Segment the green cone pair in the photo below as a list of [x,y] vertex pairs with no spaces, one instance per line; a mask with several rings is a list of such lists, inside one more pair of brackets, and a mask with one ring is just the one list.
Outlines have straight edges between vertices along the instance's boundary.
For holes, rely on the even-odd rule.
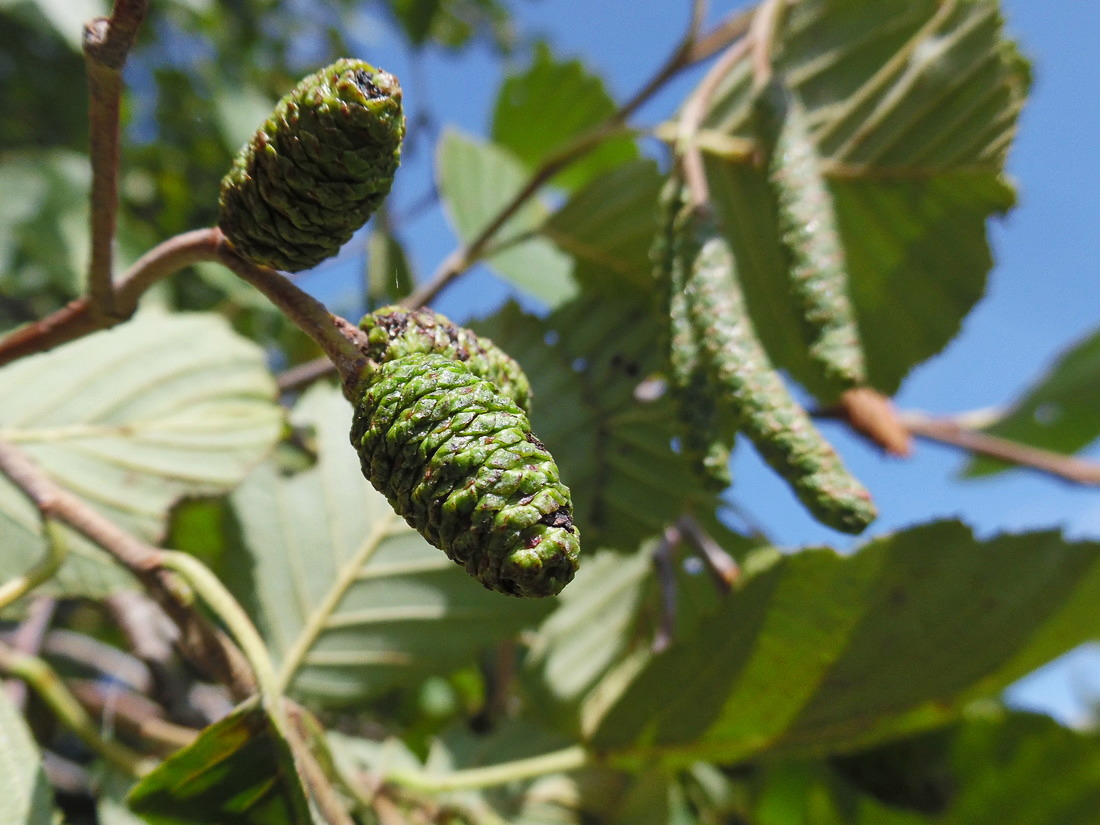
[[407,312],[390,306],[364,318],[360,325],[368,334],[368,354],[378,365],[356,406],[351,435],[364,474],[408,523],[489,589],[526,598],[556,595],[573,577],[578,566],[579,534],[573,523],[570,492],[561,482],[554,458],[532,432],[524,407],[530,398],[527,381],[518,365],[490,342],[430,311]]
[[378,207],[389,192],[399,161],[405,127],[399,83],[394,76],[360,60],[342,59],[302,80],[276,107],[269,118],[239,152],[221,185],[219,226],[239,254],[256,263],[291,272],[310,268],[337,253]]

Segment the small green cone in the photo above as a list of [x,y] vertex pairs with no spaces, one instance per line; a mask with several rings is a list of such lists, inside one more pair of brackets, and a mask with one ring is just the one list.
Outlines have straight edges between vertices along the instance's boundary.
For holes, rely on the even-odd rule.
[[444,316],[428,309],[409,310],[396,306],[385,306],[363,317],[359,324],[360,329],[367,333],[368,346],[365,354],[379,364],[415,353],[438,353],[462,362],[474,374],[489,381],[529,414],[531,392],[528,380],[519,364],[491,341],[455,324]]
[[492,383],[474,374],[466,365],[443,354],[414,352],[381,364],[356,407],[350,439],[359,456],[363,473],[406,521],[486,587],[512,596],[543,597],[557,594],[573,577],[578,566],[579,534],[573,525],[570,492],[560,481],[557,465],[543,444],[532,434],[526,414]]
[[302,80],[275,108],[270,117],[241,149],[221,184],[219,228],[243,257],[259,264],[291,272],[307,269],[336,254],[377,208],[389,192],[399,161],[405,127],[399,82],[392,75],[360,60],[342,59]]

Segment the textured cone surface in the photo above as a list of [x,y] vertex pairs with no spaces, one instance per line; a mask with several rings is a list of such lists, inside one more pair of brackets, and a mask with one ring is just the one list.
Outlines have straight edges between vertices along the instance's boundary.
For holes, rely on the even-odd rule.
[[526,412],[530,412],[530,384],[520,365],[491,341],[455,324],[444,316],[427,309],[409,310],[393,305],[379,309],[363,318],[359,325],[368,337],[367,356],[377,363],[384,363],[416,353],[437,353],[461,362],[476,376],[488,380]]
[[846,470],[836,452],[818,431],[803,408],[791,396],[755,333],[736,278],[735,263],[730,247],[709,215],[687,206],[676,221],[677,255],[684,259],[681,264],[689,274],[686,294],[690,296],[690,313],[713,381],[725,390],[725,396],[740,430],[751,440],[767,463],[788,481],[798,497],[815,518],[834,529],[855,534],[864,530],[877,515],[868,491]]
[[292,272],[310,268],[336,253],[365,222],[388,194],[398,165],[405,126],[399,85],[395,77],[362,61],[342,59],[302,80],[276,107],[268,119],[240,151],[221,185],[219,226],[237,251],[253,262]]
[[788,255],[791,290],[797,303],[807,337],[809,354],[837,392],[866,384],[866,371],[863,351],[853,306],[849,296],[849,281],[845,256],[836,219],[835,206],[821,170],[821,162],[807,124],[805,110],[789,91],[775,81],[763,90],[758,99],[759,120],[775,138],[768,170],[769,181],[777,202],[780,240]]
[[573,577],[578,566],[579,535],[572,523],[570,493],[561,482],[553,457],[531,432],[526,414],[495,386],[444,354],[415,352],[382,364],[357,405],[350,438],[360,457],[363,473],[406,521],[486,587],[507,594],[530,597],[556,595]]

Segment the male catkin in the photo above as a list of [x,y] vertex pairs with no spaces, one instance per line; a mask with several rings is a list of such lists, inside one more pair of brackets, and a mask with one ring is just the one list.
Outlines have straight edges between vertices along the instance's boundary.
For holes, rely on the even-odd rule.
[[845,532],[860,533],[876,516],[869,494],[845,468],[833,448],[816,429],[805,411],[791,396],[756,335],[737,280],[734,255],[709,211],[685,204],[676,220],[677,253],[687,274],[685,293],[689,298],[689,311],[712,381],[725,390],[724,398],[740,430],[751,440],[767,463],[785,478],[812,515],[826,525]]
[[392,75],[360,60],[342,59],[302,80],[275,108],[270,117],[241,149],[221,184],[219,227],[241,255],[256,263],[292,272],[310,268],[336,253],[379,206],[389,191],[399,162],[405,127],[399,82]]
[[760,124],[773,141],[768,168],[768,179],[777,203],[780,241],[787,252],[791,290],[806,332],[809,355],[822,371],[825,378],[837,392],[867,384],[864,355],[853,305],[849,296],[849,281],[846,260],[836,218],[835,204],[821,170],[821,160],[807,125],[805,109],[795,96],[776,80],[760,91],[757,103]]
[[557,594],[573,577],[578,566],[579,534],[573,523],[570,492],[560,481],[557,465],[543,444],[532,434],[526,413],[492,383],[476,375],[464,364],[440,353],[413,352],[381,364],[356,407],[351,436],[364,474],[408,523],[488,588],[512,595],[539,597]]

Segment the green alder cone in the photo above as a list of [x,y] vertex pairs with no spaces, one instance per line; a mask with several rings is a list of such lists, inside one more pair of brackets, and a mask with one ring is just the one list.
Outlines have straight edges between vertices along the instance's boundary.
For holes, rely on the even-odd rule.
[[579,533],[573,525],[570,492],[560,481],[557,465],[543,444],[532,434],[526,414],[492,383],[474,374],[466,365],[443,354],[415,352],[381,364],[356,407],[350,439],[359,456],[363,473],[407,522],[487,588],[507,594],[528,597],[555,596],[573,577],[578,566]]
[[758,119],[773,143],[768,169],[769,182],[777,202],[780,239],[788,254],[791,289],[802,317],[807,337],[809,354],[831,384],[839,391],[867,384],[865,361],[854,309],[849,294],[847,266],[836,218],[835,205],[821,170],[821,161],[809,130],[804,108],[788,89],[773,80],[757,98]]
[[861,533],[875,518],[876,510],[867,491],[845,468],[836,452],[818,431],[803,408],[793,399],[756,335],[738,283],[732,251],[709,213],[686,205],[677,219],[676,236],[680,240],[676,251],[688,273],[685,292],[689,297],[691,317],[714,383],[725,389],[725,398],[740,430],[752,441],[766,462],[790,484],[799,499],[817,520],[839,531]]
[[666,341],[670,390],[677,403],[681,427],[681,450],[705,481],[714,489],[725,489],[732,481],[729,470],[735,427],[724,413],[719,397],[722,391],[709,378],[701,351],[701,344],[689,313],[688,281],[690,265],[681,251],[682,240],[675,221],[686,203],[685,189],[678,177],[672,177],[662,192],[660,203],[660,223],[651,252],[658,292],[664,302],[662,316],[667,319]]
[[377,363],[384,363],[415,353],[438,353],[462,362],[476,376],[488,380],[526,412],[530,412],[531,389],[527,378],[519,364],[491,341],[455,324],[444,316],[427,309],[409,310],[396,306],[387,306],[365,316],[358,326],[367,333],[368,343],[365,354]]
[[389,193],[399,161],[405,126],[399,82],[392,75],[360,60],[342,59],[302,80],[276,107],[269,118],[239,152],[221,184],[219,227],[241,255],[256,263],[292,272],[310,268],[335,254],[367,220]]

